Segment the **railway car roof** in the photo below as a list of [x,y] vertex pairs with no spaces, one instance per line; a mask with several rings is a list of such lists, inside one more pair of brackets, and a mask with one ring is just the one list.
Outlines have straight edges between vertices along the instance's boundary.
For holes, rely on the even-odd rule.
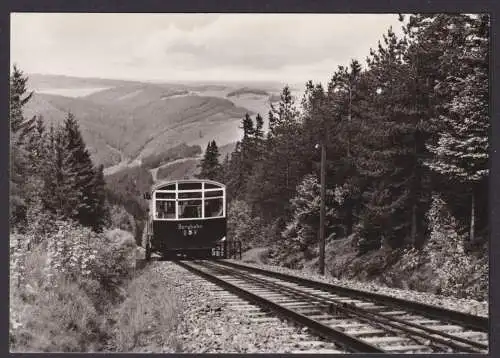
[[158,182],[151,187],[151,191],[154,191],[162,187],[173,184],[178,183],[209,183],[220,187],[224,189],[225,185],[219,182],[207,179],[180,179],[178,180],[166,180]]

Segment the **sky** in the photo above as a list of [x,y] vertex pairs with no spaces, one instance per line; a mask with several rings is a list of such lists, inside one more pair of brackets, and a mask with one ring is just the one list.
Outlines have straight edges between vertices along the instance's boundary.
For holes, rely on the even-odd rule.
[[175,81],[272,81],[291,83],[304,83],[308,80],[325,83],[329,80],[338,65],[347,65],[353,58],[364,62],[371,48],[375,48],[391,25],[396,33],[401,33],[401,25],[396,14],[176,14],[12,13],[11,18],[11,67],[14,63],[26,73],[57,74],[77,76],[140,80]]

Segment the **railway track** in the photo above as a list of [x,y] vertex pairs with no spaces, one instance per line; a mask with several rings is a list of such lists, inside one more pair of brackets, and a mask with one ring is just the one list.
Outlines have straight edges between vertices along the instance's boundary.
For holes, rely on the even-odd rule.
[[488,353],[488,319],[381,295],[358,291],[283,274],[224,261],[191,261],[177,263],[192,272],[257,305],[267,311],[305,327],[327,341],[334,342],[350,352],[404,353]]

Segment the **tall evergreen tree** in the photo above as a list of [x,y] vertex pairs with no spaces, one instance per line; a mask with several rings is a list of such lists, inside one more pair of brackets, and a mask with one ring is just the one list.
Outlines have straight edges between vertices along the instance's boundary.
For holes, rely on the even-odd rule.
[[10,106],[9,110],[11,155],[10,158],[10,191],[11,199],[10,201],[11,225],[21,228],[25,226],[26,214],[30,199],[30,191],[27,179],[32,172],[29,169],[31,164],[30,157],[30,151],[25,147],[26,135],[31,133],[34,128],[34,118],[26,121],[23,112],[23,108],[32,97],[32,92],[28,93],[27,86],[28,78],[15,65],[13,71],[10,77]]
[[220,174],[221,168],[218,157],[220,156],[215,140],[208,143],[204,156],[204,157],[201,161],[201,170],[197,177],[199,178],[216,180]]
[[[413,205],[418,193],[413,183],[419,180],[417,157],[415,151],[414,132],[416,128],[413,122],[415,112],[409,104],[408,79],[408,65],[403,60],[405,48],[404,43],[400,42],[391,28],[384,38],[384,44],[379,43],[378,51],[371,51],[371,56],[368,60],[369,68],[369,89],[371,93],[367,98],[370,104],[371,110],[365,114],[366,118],[360,132],[363,145],[359,146],[356,160],[357,170],[369,179],[370,187],[365,192],[365,208],[361,218],[364,237],[369,236],[376,240],[383,236],[394,247],[402,246],[404,238],[416,235]],[[377,247],[376,243],[363,245],[365,247]],[[383,231],[377,233],[378,228]]]
[[271,220],[283,214],[289,215],[289,204],[284,205],[294,194],[296,186],[305,173],[303,169],[305,161],[301,160],[303,156],[303,149],[300,134],[300,117],[289,88],[285,86],[281,94],[281,99],[277,107],[273,105],[269,114],[270,118],[270,130],[267,137],[262,161],[256,166],[248,182],[246,198],[254,210],[258,210],[260,215],[262,214],[264,220]]
[[76,214],[70,218],[79,221],[82,225],[92,227],[94,226],[95,218],[92,213],[94,209],[93,187],[94,169],[92,161],[81,134],[77,121],[72,113],[69,113],[64,122],[64,131],[66,139],[65,144],[65,151],[68,156],[68,169],[72,176],[73,188],[74,192],[78,193],[79,199],[76,208]]
[[[28,128],[32,128],[35,119],[33,118],[27,122],[25,119],[23,113],[23,108],[28,102],[32,98],[33,92],[28,93],[27,84],[28,79],[20,69],[14,64],[13,72],[10,77],[10,126],[13,133],[16,133],[20,130]],[[19,139],[23,139],[21,136]]]
[[42,202],[45,208],[58,218],[63,219],[75,219],[78,214],[78,208],[81,198],[80,191],[76,188],[74,172],[71,169],[71,153],[67,151],[67,138],[63,128],[55,128],[51,126],[49,133],[49,142],[47,160],[47,169],[43,174],[43,189]]
[[450,100],[443,105],[443,111],[439,118],[444,128],[440,133],[437,143],[428,145],[429,150],[436,156],[427,163],[433,170],[451,179],[457,180],[465,185],[471,195],[470,224],[470,241],[474,240],[475,226],[475,197],[480,183],[488,176],[489,129],[490,125],[489,108],[488,69],[489,60],[488,54],[489,20],[487,15],[477,17],[467,17],[467,26],[460,26],[460,31],[452,34],[461,36],[461,40],[457,42],[457,36],[448,36],[449,43],[443,55],[442,61],[446,63],[455,63],[457,67],[454,71],[455,76],[450,76],[438,86],[440,91],[448,91]]
[[91,210],[92,219],[91,217],[92,228],[97,232],[101,232],[103,228],[109,224],[110,220],[110,209],[107,203],[106,198],[106,183],[104,179],[104,175],[103,171],[104,169],[103,165],[96,168],[92,182],[92,193],[91,197],[92,201]]

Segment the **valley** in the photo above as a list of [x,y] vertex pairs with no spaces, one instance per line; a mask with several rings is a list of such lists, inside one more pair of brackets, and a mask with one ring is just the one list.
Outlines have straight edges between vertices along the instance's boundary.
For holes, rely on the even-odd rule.
[[[189,146],[198,145],[204,150],[208,141],[215,140],[220,148],[228,145],[234,149],[234,143],[241,138],[241,120],[247,112],[253,117],[258,113],[266,120],[265,129],[267,129],[267,115],[271,102],[278,99],[282,85],[269,83],[256,85],[241,83],[215,84],[191,83],[159,83],[34,74],[29,76],[28,86],[35,92],[32,99],[25,108],[25,114],[27,118],[37,115],[42,115],[48,127],[62,123],[68,112],[72,112],[78,121],[83,136],[94,163],[105,166],[105,174],[109,175],[121,170],[141,165],[143,158],[159,154],[183,143]],[[194,162],[190,169],[182,170],[177,174],[191,175],[196,166]],[[219,157],[222,162],[226,152]]]

